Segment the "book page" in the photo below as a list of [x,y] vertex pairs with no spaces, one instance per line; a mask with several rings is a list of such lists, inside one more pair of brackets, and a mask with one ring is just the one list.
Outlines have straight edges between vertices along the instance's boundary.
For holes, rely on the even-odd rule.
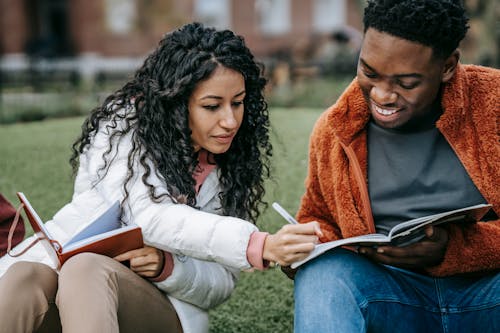
[[391,229],[389,235],[379,234],[376,233],[341,239],[316,245],[313,251],[305,259],[296,262],[291,265],[293,269],[333,248],[348,245],[353,245],[362,246],[360,245],[372,246],[377,244],[388,243],[394,246],[405,246],[416,242],[425,237],[424,229],[428,224],[436,225],[444,223],[461,221],[468,222],[475,222],[481,219],[487,212],[492,205],[486,204],[481,204],[442,213],[426,216],[400,223]]
[[380,243],[387,243],[391,240],[388,236],[381,234],[367,234],[364,235],[347,238],[337,240],[319,244],[315,246],[314,250],[304,259],[300,261],[294,262],[291,266],[291,268],[295,268],[312,259],[322,254],[331,249],[342,246],[347,245],[351,245],[355,244],[360,245],[368,244],[372,245]]
[[67,241],[63,247],[64,248],[73,243],[75,243],[85,239],[96,235],[105,233],[112,230],[118,229],[122,227],[120,219],[120,203],[117,201],[101,215],[97,219],[92,222],[86,227],[79,232],[68,241]]
[[480,204],[446,212],[422,217],[401,223],[397,225],[390,231],[389,236],[391,237],[393,245],[401,246],[405,246],[418,241],[426,236],[424,230],[427,225],[437,225],[445,223],[455,222],[474,223],[481,219],[487,212],[492,205]]

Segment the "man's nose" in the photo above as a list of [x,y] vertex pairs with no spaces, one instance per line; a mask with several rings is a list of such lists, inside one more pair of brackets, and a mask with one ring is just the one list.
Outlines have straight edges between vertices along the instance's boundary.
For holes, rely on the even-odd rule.
[[376,102],[377,104],[384,105],[391,104],[395,103],[397,99],[397,95],[393,90],[391,85],[386,83],[380,83],[373,86],[370,92],[370,98]]

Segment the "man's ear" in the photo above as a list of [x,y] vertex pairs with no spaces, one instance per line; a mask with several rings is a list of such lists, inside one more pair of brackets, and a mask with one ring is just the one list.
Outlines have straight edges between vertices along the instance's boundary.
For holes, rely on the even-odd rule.
[[441,81],[444,83],[448,81],[454,76],[457,66],[458,62],[460,58],[460,53],[458,49],[457,49],[445,60],[443,68],[442,77]]

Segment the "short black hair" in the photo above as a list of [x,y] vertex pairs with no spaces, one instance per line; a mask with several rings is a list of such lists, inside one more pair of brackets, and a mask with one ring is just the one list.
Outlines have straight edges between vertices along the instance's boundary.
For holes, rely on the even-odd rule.
[[364,12],[364,32],[371,28],[411,41],[419,43],[432,48],[435,56],[439,57],[446,58],[456,49],[468,30],[468,18],[461,0],[369,0]]

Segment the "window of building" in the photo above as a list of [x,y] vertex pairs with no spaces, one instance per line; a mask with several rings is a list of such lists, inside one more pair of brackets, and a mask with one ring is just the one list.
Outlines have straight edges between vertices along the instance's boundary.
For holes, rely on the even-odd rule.
[[313,5],[313,27],[314,31],[319,32],[330,32],[346,24],[346,17],[347,13],[345,0],[314,0]]
[[257,0],[256,7],[259,17],[259,25],[261,33],[268,35],[278,35],[288,33],[291,29],[291,5],[290,0]]
[[136,21],[136,12],[137,14],[136,4],[134,0],[105,0],[106,26],[111,33],[120,34],[127,34],[133,31]]
[[214,27],[218,29],[227,29],[231,27],[231,21],[230,12],[231,14],[230,1],[228,0],[196,0],[194,3],[194,13],[196,20],[208,26]]

